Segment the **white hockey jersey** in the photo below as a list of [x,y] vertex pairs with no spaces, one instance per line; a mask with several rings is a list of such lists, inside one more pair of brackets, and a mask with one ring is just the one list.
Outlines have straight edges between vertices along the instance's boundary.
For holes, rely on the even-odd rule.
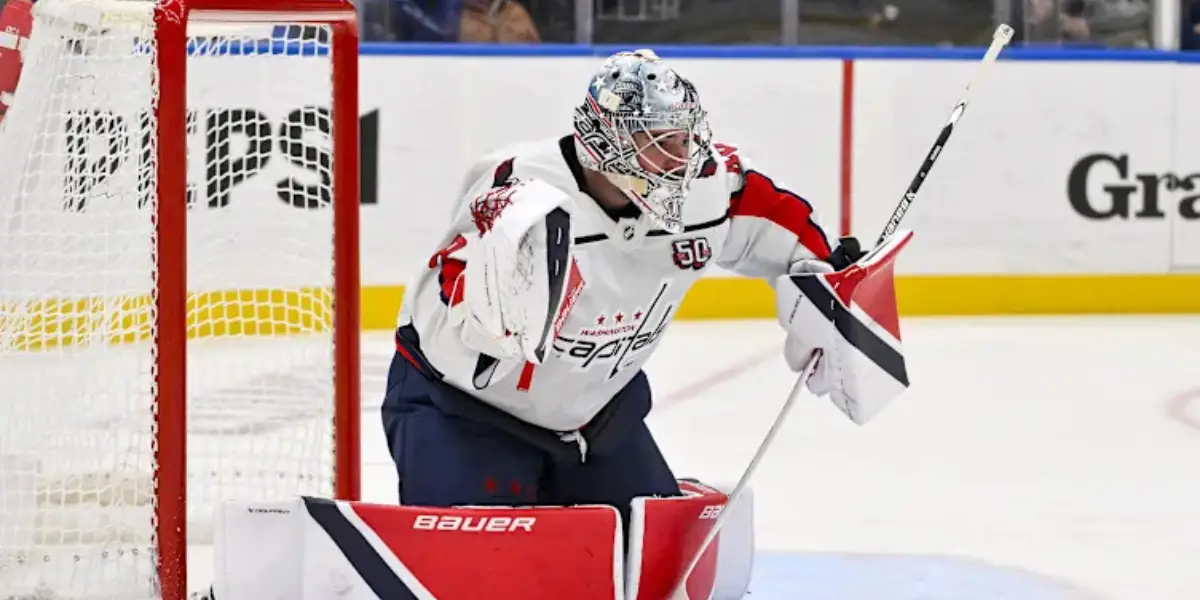
[[[695,180],[683,206],[684,232],[677,234],[651,228],[646,217],[611,215],[589,196],[572,136],[511,146],[480,160],[467,174],[464,191],[454,206],[452,225],[429,261],[406,289],[398,325],[412,324],[419,336],[421,354],[451,385],[524,421],[553,431],[568,432],[584,426],[637,374],[658,345],[689,288],[714,264],[744,275],[772,279],[787,272],[790,263],[803,258],[827,258],[831,251],[830,241],[817,222],[812,206],[799,196],[778,186],[767,176],[752,170],[732,146],[716,145],[720,153],[706,164],[700,177]],[[462,301],[465,262],[447,253],[478,234],[469,209],[473,199],[509,177],[546,182],[573,198],[576,207],[571,225],[575,235],[574,255],[587,285],[577,299],[545,362],[535,368],[497,368],[502,375],[482,385],[477,376],[482,353],[465,346],[447,311]],[[520,202],[519,193],[510,200]]]

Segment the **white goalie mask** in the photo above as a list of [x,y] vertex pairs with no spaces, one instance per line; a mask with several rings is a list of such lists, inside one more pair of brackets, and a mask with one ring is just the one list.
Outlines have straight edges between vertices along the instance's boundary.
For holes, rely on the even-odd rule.
[[581,166],[602,173],[660,227],[673,233],[682,232],[682,205],[692,183],[710,156],[710,134],[706,117],[694,85],[671,69],[649,49],[612,54],[592,77],[585,100],[575,111],[575,138]]

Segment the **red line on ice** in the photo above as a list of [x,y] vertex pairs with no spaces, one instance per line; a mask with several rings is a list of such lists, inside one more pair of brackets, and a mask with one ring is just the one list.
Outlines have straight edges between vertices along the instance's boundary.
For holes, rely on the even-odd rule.
[[1186,426],[1200,432],[1200,416],[1194,416],[1190,410],[1200,399],[1200,388],[1194,388],[1183,392],[1173,397],[1168,401],[1166,409],[1167,414],[1170,418],[1179,422]]
[[668,392],[654,402],[655,409],[660,410],[690,400],[715,387],[732,379],[739,377],[773,357],[778,356],[782,359],[782,348],[773,347],[768,349],[763,349],[751,355],[745,357],[692,382],[685,386]]

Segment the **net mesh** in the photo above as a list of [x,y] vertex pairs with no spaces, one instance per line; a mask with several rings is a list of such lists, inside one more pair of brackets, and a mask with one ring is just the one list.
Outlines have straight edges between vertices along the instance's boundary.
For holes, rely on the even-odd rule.
[[[155,233],[157,126],[153,2],[42,0],[36,6],[33,31],[23,52],[22,78],[0,130],[0,327],[0,598],[158,598],[154,524],[156,406],[178,399],[157,397]],[[218,501],[235,498],[266,499],[333,494],[333,220],[330,202],[332,157],[328,111],[332,90],[327,30],[313,26],[213,24],[189,30],[188,143],[188,182],[187,514],[190,546],[209,543],[213,510]]]

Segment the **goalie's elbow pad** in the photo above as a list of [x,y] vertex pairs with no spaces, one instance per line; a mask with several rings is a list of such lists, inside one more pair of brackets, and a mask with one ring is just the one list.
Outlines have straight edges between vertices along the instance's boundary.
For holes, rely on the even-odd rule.
[[464,326],[464,342],[498,358],[517,359],[541,365],[584,284],[573,254],[574,245],[571,218],[573,203],[569,196],[550,185],[536,181],[510,183],[504,187],[490,190],[473,201],[470,209],[480,235],[467,246],[464,299],[468,312]]

